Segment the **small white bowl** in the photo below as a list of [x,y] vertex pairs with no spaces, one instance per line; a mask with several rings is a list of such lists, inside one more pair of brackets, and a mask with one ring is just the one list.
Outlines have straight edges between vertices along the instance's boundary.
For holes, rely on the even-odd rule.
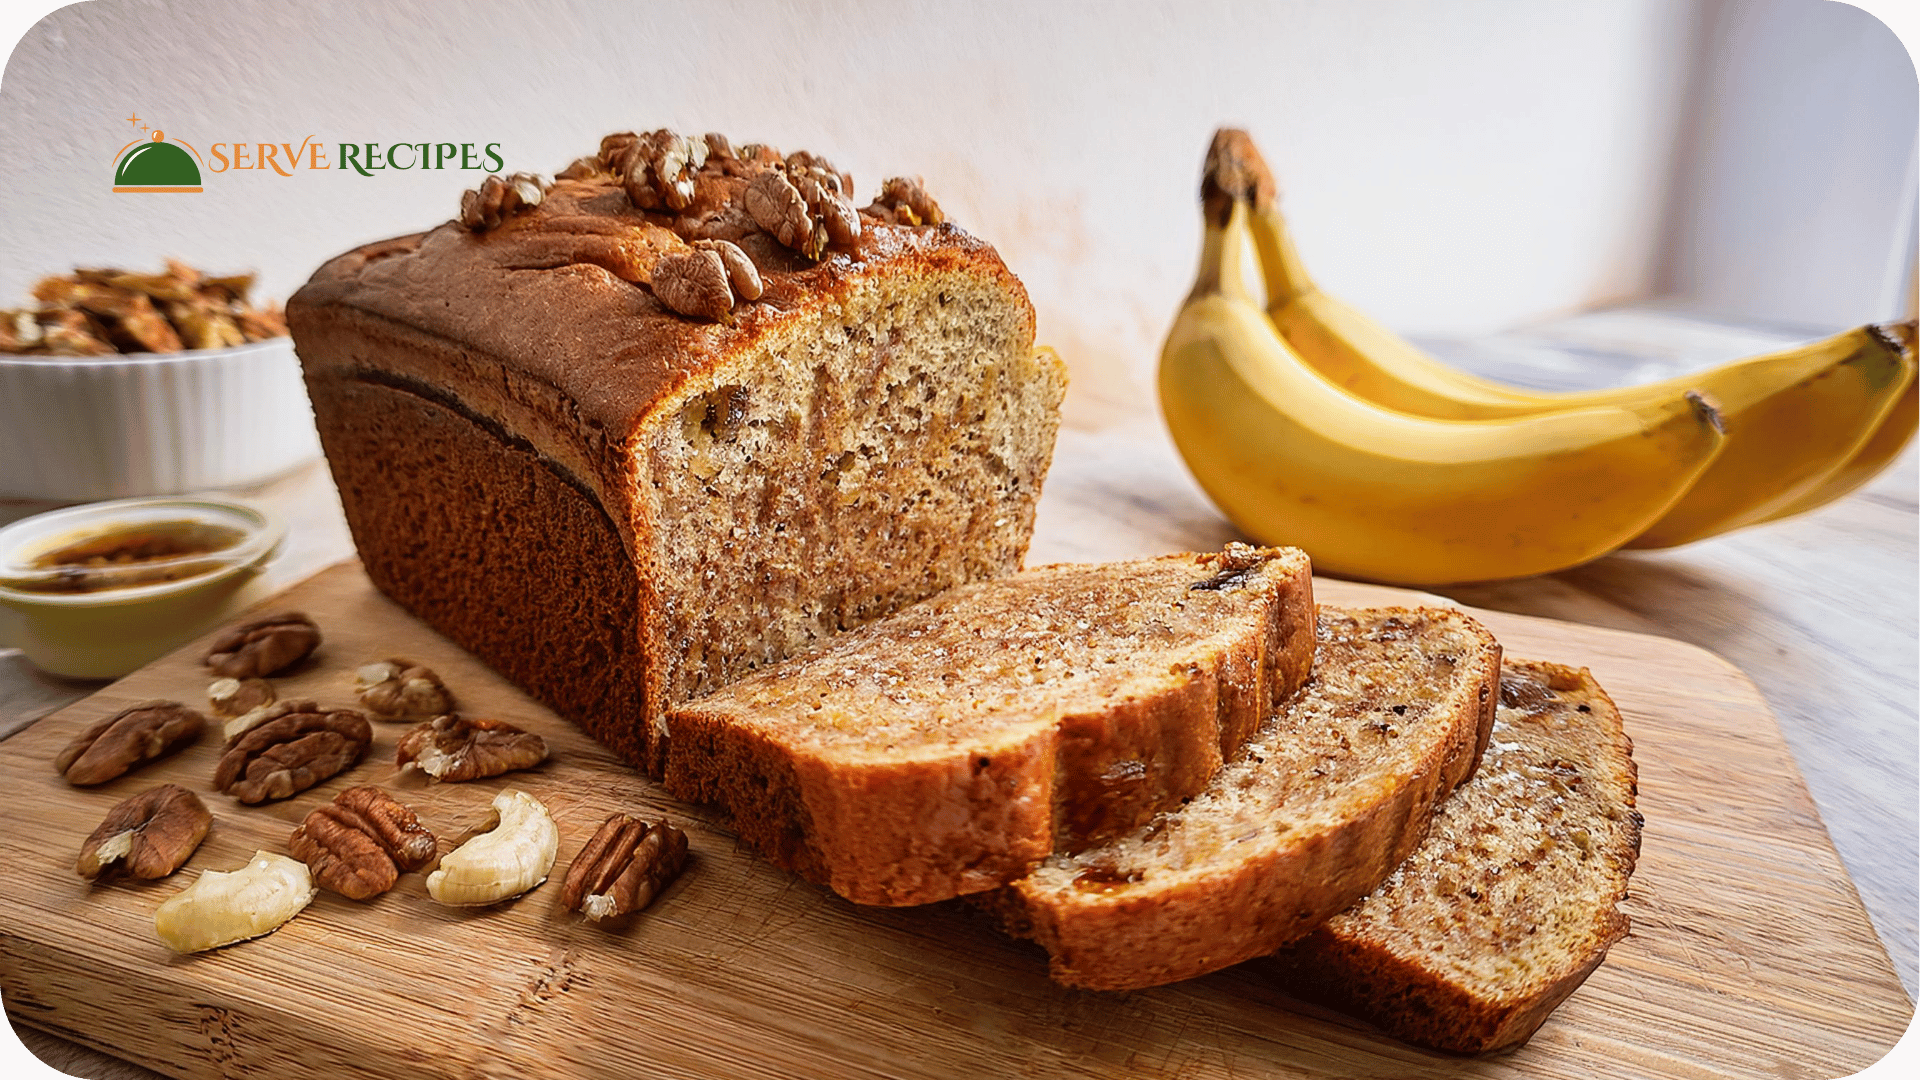
[[0,645],[19,647],[34,665],[52,674],[75,678],[118,678],[189,641],[266,596],[260,572],[280,550],[286,535],[285,523],[259,506],[233,500],[205,498],[144,498],[97,503],[40,514],[0,528],[0,581],[16,578],[34,558],[90,533],[159,522],[197,521],[239,530],[242,538],[231,547],[205,557],[206,569],[183,579],[91,592],[68,593],[29,591],[0,583]]
[[0,356],[0,498],[69,502],[242,487],[277,476],[319,455],[319,443],[291,339],[278,338],[230,348],[87,358]]

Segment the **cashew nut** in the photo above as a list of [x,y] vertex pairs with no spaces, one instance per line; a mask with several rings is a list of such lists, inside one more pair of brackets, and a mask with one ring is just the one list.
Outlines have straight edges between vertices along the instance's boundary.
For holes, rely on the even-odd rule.
[[306,864],[288,857],[259,850],[245,867],[230,872],[204,871],[189,887],[162,903],[155,916],[155,929],[162,942],[177,953],[193,953],[259,937],[274,931],[305,908],[317,892]]
[[545,881],[557,856],[558,830],[546,808],[538,800],[516,789],[497,794],[491,802],[499,818],[495,828],[470,840],[441,858],[439,868],[427,877],[428,895],[441,903],[456,906],[479,906],[499,902],[523,894]]

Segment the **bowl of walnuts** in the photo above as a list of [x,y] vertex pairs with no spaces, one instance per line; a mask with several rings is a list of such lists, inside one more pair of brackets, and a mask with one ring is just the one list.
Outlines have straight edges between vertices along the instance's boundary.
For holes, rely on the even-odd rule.
[[301,375],[279,308],[249,301],[253,275],[213,276],[171,259],[161,274],[94,268],[43,279],[32,289],[33,305],[0,312],[0,498],[70,502],[248,486],[274,477],[316,457],[320,450]]

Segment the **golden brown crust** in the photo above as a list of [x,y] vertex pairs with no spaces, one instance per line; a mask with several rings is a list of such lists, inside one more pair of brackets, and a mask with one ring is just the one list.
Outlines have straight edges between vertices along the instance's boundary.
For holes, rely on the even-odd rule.
[[[1087,870],[1074,862],[1063,873],[1074,880],[1062,888],[1058,869],[1024,879],[982,900],[1011,932],[1041,944],[1050,954],[1050,976],[1065,985],[1093,989],[1134,989],[1190,978],[1272,952],[1372,890],[1423,838],[1434,806],[1469,772],[1483,742],[1499,677],[1500,647],[1482,627],[1455,611],[1376,609],[1351,613],[1358,620],[1393,626],[1392,620],[1444,624],[1447,633],[1474,644],[1460,655],[1445,697],[1423,724],[1425,743],[1418,758],[1396,773],[1366,776],[1366,797],[1336,822],[1288,830],[1272,840],[1250,840],[1201,868],[1175,867],[1162,878],[1121,879],[1112,890],[1079,887]],[[1316,662],[1315,681],[1338,662],[1325,655],[1324,643]],[[1308,767],[1277,754],[1259,768]],[[1312,683],[1288,708],[1315,700]],[[1079,861],[1098,869],[1103,858],[1091,852]],[[1258,739],[1243,752],[1260,752]],[[1208,791],[1230,781],[1223,775]]]
[[[1364,1018],[1403,1041],[1460,1054],[1485,1053],[1523,1044],[1604,959],[1609,948],[1628,933],[1629,921],[1616,905],[1624,897],[1639,849],[1640,821],[1634,806],[1637,774],[1617,709],[1587,670],[1519,660],[1510,664],[1503,694],[1509,705],[1558,712],[1553,725],[1563,730],[1584,726],[1594,752],[1574,759],[1585,784],[1602,786],[1605,798],[1623,810],[1610,838],[1579,863],[1597,896],[1589,898],[1530,863],[1494,866],[1504,884],[1534,894],[1552,891],[1542,902],[1561,921],[1577,910],[1572,928],[1506,924],[1525,917],[1510,899],[1497,913],[1474,904],[1380,892],[1338,916],[1262,965],[1293,992]],[[1536,942],[1540,931],[1557,934],[1545,956],[1531,955],[1497,980],[1469,975],[1438,962],[1488,936]],[[1545,754],[1526,744],[1525,728],[1502,725],[1502,735],[1519,754],[1569,755],[1564,746]],[[1442,849],[1455,846],[1454,831],[1439,826],[1418,857],[1442,858]],[[1521,818],[1533,811],[1516,800],[1488,804]],[[1394,919],[1395,907],[1417,903],[1417,917]],[[1492,867],[1489,856],[1476,856],[1476,862]],[[1389,926],[1407,927],[1401,935],[1389,932]],[[1461,790],[1464,801],[1477,785]]]
[[[985,738],[932,753],[894,757],[801,746],[756,723],[750,713],[710,698],[672,712],[667,784],[678,797],[727,806],[739,834],[773,861],[858,903],[897,905],[925,903],[993,888],[1019,876],[1052,850],[1082,847],[1137,824],[1204,786],[1223,758],[1243,741],[1264,712],[1299,686],[1312,664],[1311,570],[1301,552],[1265,552],[1271,560],[1261,572],[1275,585],[1260,595],[1258,617],[1209,655],[1168,674],[1156,692],[1065,717],[1045,729],[1027,725],[1017,739]],[[1220,556],[1175,555],[1148,563],[1189,562],[1204,577]],[[1149,782],[1120,782],[1137,777],[1144,762]]]

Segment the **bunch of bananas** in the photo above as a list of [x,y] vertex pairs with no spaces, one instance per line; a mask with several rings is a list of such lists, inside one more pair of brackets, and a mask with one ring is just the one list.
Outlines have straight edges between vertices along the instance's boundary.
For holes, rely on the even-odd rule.
[[[1817,507],[1858,487],[1893,459],[1916,430],[1915,323],[1861,327],[1812,344],[1645,386],[1567,394],[1536,393],[1492,383],[1450,368],[1317,288],[1306,274],[1278,212],[1272,176],[1245,132],[1222,130],[1210,149],[1202,186],[1205,235],[1197,280],[1164,345],[1159,373],[1160,402],[1175,443],[1203,488],[1237,526],[1262,542],[1300,546],[1331,573],[1403,585],[1513,578],[1568,568],[1619,549],[1668,547]],[[1265,306],[1249,290],[1243,267],[1251,260],[1265,276]]]

